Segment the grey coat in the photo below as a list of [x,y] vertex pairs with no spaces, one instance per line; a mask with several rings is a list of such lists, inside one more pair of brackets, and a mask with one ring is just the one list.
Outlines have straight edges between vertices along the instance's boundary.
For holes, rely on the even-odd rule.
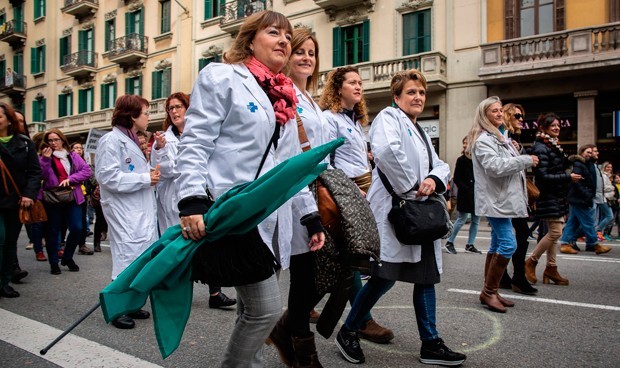
[[520,155],[512,145],[509,138],[505,138],[505,142],[500,142],[494,134],[483,131],[476,141],[472,151],[472,155],[475,183],[475,215],[502,218],[520,218],[527,217],[527,199],[525,170],[533,165],[533,159],[528,155]]

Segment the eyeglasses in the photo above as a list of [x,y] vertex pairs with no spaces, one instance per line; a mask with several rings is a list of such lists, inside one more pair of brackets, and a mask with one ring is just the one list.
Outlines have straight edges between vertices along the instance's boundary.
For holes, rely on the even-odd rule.
[[515,113],[517,114],[514,114],[514,118],[518,120],[524,117],[523,116],[523,115],[519,113]]
[[167,111],[170,112],[174,111],[175,109],[178,110],[185,109],[185,106],[180,104],[176,104],[178,105],[172,105],[167,108]]
[[143,111],[142,114],[146,116],[149,116],[150,114],[150,112],[148,111]]
[[58,142],[63,141],[59,138],[55,138],[51,139],[48,139],[48,142]]

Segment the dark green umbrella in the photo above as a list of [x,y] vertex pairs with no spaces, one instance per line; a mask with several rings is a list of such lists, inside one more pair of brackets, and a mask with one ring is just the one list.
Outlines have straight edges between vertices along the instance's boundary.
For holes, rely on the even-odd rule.
[[228,234],[242,234],[248,232],[303,188],[308,185],[326,168],[327,164],[319,164],[323,159],[344,143],[344,137],[303,153],[281,163],[254,181],[234,187],[216,200],[214,204],[204,216],[207,236],[198,242],[184,239],[179,225],[171,227],[150,247],[131,264],[112,282],[100,292],[100,300],[105,321],[109,322],[122,315],[139,310],[150,295],[156,336],[162,356],[166,358],[178,347],[191,310],[193,287],[191,276],[191,261],[194,253],[200,245],[214,241]]

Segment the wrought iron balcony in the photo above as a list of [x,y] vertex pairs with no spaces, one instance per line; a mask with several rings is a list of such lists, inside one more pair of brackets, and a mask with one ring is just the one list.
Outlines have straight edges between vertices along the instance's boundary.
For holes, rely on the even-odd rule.
[[[446,56],[438,52],[428,52],[382,61],[361,63],[352,65],[357,68],[364,85],[364,94],[381,93],[389,92],[391,80],[395,73],[401,71],[411,69],[418,69],[423,73],[427,80],[428,90],[445,90],[447,85],[446,64]],[[333,69],[319,72],[319,90],[322,90],[327,80],[329,74]]]
[[221,4],[220,13],[221,15],[220,26],[223,31],[233,34],[237,33],[244,19],[255,13],[272,8],[272,0],[238,0],[236,1],[229,2]]
[[3,41],[9,43],[13,49],[22,47],[25,43],[27,32],[27,26],[25,22],[13,20],[10,20],[0,25],[0,41]]
[[376,1],[371,0],[313,0],[317,5],[327,10],[334,9],[340,9],[354,6],[359,5],[367,5]]
[[12,95],[21,94],[25,93],[26,87],[26,78],[23,74],[19,74],[13,71],[6,71],[4,78],[0,78],[0,92],[8,95]]
[[535,78],[552,73],[560,73],[581,70],[608,68],[617,68],[620,64],[620,22],[616,22],[594,27],[589,27],[571,30],[502,41],[482,45],[482,66],[479,71],[479,76],[487,82],[504,80],[517,77],[528,77]]
[[109,49],[108,57],[110,61],[123,65],[129,65],[138,63],[147,57],[148,49],[148,37],[139,35],[134,33],[118,38],[111,42]]
[[74,16],[80,18],[96,13],[99,7],[98,0],[64,0],[64,7],[60,10],[63,12]]
[[83,50],[64,56],[63,65],[59,68],[66,74],[75,77],[83,77],[88,75],[97,71],[98,55],[95,51]]

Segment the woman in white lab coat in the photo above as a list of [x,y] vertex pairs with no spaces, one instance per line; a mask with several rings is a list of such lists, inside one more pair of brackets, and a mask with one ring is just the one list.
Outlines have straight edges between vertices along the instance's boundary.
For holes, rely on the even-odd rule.
[[[346,139],[345,144],[339,147],[331,158],[331,162],[334,167],[341,170],[354,181],[364,195],[368,192],[372,180],[367,141],[363,129],[368,123],[367,109],[363,95],[362,81],[356,68],[352,67],[340,67],[330,74],[323,90],[319,104],[324,110],[324,114],[330,125],[330,141],[342,137]],[[378,343],[387,343],[394,338],[393,332],[377,323],[369,312],[364,318],[363,325],[358,334],[363,338]],[[354,271],[353,285],[350,290],[349,300],[352,305],[362,285],[360,271]]]
[[[292,82],[279,71],[287,64],[291,51],[292,26],[284,15],[270,11],[253,14],[245,20],[231,48],[224,55],[224,63],[211,63],[201,71],[192,91],[190,107],[187,112],[185,129],[180,143],[176,169],[181,221],[184,236],[197,240],[206,235],[203,214],[207,212],[209,204],[205,187],[211,196],[217,198],[235,185],[251,181],[283,161],[301,152],[294,115],[296,100]],[[242,286],[236,286],[239,314],[222,363],[223,367],[253,367],[263,365],[259,351],[282,312],[281,296],[275,272],[269,279]],[[283,267],[288,267],[292,232],[292,200],[287,202],[258,225],[258,231],[262,240],[279,259]],[[305,215],[316,212],[317,208],[311,193],[306,189],[297,195],[305,199],[298,202],[299,212]],[[312,233],[308,246],[314,250],[322,248],[325,233],[320,231]],[[259,172],[261,160],[268,147],[266,158]]]
[[[436,326],[436,303],[435,284],[439,283],[442,270],[441,243],[439,239],[422,245],[404,245],[397,240],[393,227],[387,217],[392,205],[392,198],[382,181],[386,178],[397,195],[403,198],[424,200],[434,192],[441,193],[445,191],[450,174],[449,166],[438,157],[428,136],[417,123],[417,118],[424,110],[427,86],[425,77],[415,69],[396,73],[391,81],[391,93],[396,106],[383,109],[374,120],[370,132],[371,144],[376,166],[373,172],[374,180],[367,197],[376,219],[381,241],[381,264],[372,263],[372,276],[358,295],[346,321],[337,337],[337,345],[347,360],[359,362],[365,360],[361,348],[351,349],[357,339],[355,332],[361,327],[362,317],[397,281],[414,283],[413,300],[418,330],[422,344],[419,361],[426,364],[459,365],[466,359],[465,355],[451,351],[439,336]],[[380,172],[385,175],[384,179],[379,176]]]
[[[165,108],[167,112],[163,125],[164,132],[156,132],[154,145],[151,154],[151,166],[156,168],[159,164],[160,180],[156,187],[157,210],[158,223],[160,234],[163,234],[169,227],[180,224],[178,205],[179,200],[174,179],[174,172],[178,151],[178,144],[185,125],[185,114],[190,102],[190,96],[182,92],[177,92],[170,95],[165,102]],[[228,307],[236,304],[236,300],[225,295],[217,285],[209,285],[209,308],[215,308]]]
[[[137,95],[123,95],[116,100],[112,121],[113,129],[99,140],[96,156],[95,174],[100,187],[102,209],[108,224],[108,233],[113,264],[112,279],[116,277],[158,238],[156,223],[156,203],[153,187],[158,183],[160,175],[158,171],[151,171],[144,154],[140,148],[136,132],[145,131],[149,123],[149,104],[147,100]],[[133,319],[145,319],[149,317],[149,312],[141,310],[118,318],[111,323],[118,328],[129,329],[135,326]]]

